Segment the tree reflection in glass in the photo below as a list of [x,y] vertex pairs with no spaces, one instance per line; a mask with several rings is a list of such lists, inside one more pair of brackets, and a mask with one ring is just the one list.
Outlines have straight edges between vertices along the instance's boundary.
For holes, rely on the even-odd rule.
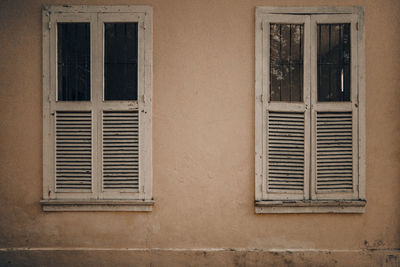
[[278,101],[299,102],[303,101],[303,64],[304,34],[303,25],[299,24],[270,24],[270,101]]

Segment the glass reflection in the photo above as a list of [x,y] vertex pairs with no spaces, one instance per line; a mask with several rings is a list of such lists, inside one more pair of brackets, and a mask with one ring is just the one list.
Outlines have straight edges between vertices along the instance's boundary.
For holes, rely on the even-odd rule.
[[318,47],[317,51],[318,65],[318,101],[350,101],[350,69],[351,65],[350,32],[350,24],[319,24],[317,28],[318,32]]
[[270,24],[270,101],[278,101],[301,102],[303,98],[303,37],[303,25],[295,24]]

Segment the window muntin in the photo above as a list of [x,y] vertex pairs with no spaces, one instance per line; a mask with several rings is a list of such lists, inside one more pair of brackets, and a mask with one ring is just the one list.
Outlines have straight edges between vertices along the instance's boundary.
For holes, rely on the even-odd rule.
[[303,60],[304,38],[304,25],[300,24],[283,24],[271,23],[270,26],[270,82],[270,101],[302,102],[303,92]]
[[84,23],[57,23],[57,47],[58,85],[58,101],[89,101],[90,99],[90,46],[90,23]]
[[134,22],[129,23],[105,23],[104,44],[105,49],[104,58],[104,100],[137,100],[138,82],[138,23]]
[[339,24],[317,24],[317,38],[318,78],[318,102],[335,101],[350,101],[351,81],[350,70],[351,66],[350,27],[350,23],[343,23]]

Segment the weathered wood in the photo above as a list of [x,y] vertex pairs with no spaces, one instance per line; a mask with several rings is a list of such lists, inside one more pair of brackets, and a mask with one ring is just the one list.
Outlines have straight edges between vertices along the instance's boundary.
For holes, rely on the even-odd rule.
[[[43,165],[44,172],[43,183],[43,200],[58,199],[76,199],[80,201],[84,199],[141,199],[152,200],[152,166],[151,145],[152,139],[151,135],[152,129],[151,117],[152,109],[152,8],[148,6],[43,6],[43,33],[43,133],[44,145],[43,152],[44,156]],[[92,186],[90,192],[56,192],[55,185],[55,115],[57,111],[92,111],[92,124],[91,128],[92,136]],[[135,133],[139,132],[139,154],[131,157],[140,157],[140,174],[138,190],[120,190],[107,193],[103,191],[102,182],[103,171],[102,162],[102,146],[109,147],[111,146],[102,142],[103,127],[102,118],[104,110],[112,111],[124,111],[139,110],[139,125],[130,125],[130,131]],[[104,39],[104,22],[135,22],[139,24],[138,54],[139,62],[138,85],[138,100],[132,101],[103,101],[104,69],[103,47]],[[91,56],[91,101],[56,101],[57,93],[56,31],[58,22],[90,22]],[[86,128],[71,134],[65,126],[69,123],[62,123],[57,126],[63,129],[62,136],[86,135]],[[105,137],[110,130],[104,125]],[[75,127],[79,128],[79,117],[75,122]],[[126,129],[121,127],[120,131],[125,133]],[[63,209],[59,205],[56,209]],[[63,206],[70,211],[70,207]],[[101,205],[96,208],[101,209]]]
[[[364,21],[363,8],[357,7],[256,7],[256,94],[255,104],[256,122],[255,120],[256,152],[255,163],[256,167],[255,190],[256,200],[279,199],[290,199],[290,191],[283,191],[282,195],[269,193],[266,185],[268,170],[268,153],[273,152],[272,156],[276,157],[283,153],[296,157],[301,151],[288,151],[289,146],[298,144],[300,139],[305,137],[305,169],[312,169],[311,173],[305,174],[304,180],[306,184],[304,199],[308,200],[327,199],[365,199],[365,116],[365,91],[364,27]],[[270,23],[304,23],[304,103],[299,103],[269,101],[269,36]],[[351,102],[317,102],[317,23],[351,23]],[[334,190],[323,190],[323,194],[316,194],[316,167],[317,161],[324,166],[321,171],[328,174],[330,169],[337,171],[337,165],[342,163],[341,157],[345,157],[347,162],[343,168],[339,167],[340,170],[347,171],[348,165],[352,164],[352,190],[345,190],[341,192]],[[268,128],[267,121],[269,112],[304,112],[306,125],[304,134],[300,134],[299,123],[292,122],[293,117],[282,118],[282,121],[287,121],[287,125],[276,124],[275,120],[270,122],[272,129],[270,133],[273,144],[268,144],[267,135]],[[351,112],[351,117],[336,118],[334,123],[329,121],[331,116],[323,116],[317,120],[317,112]],[[317,159],[317,139],[316,130],[317,124],[320,129],[318,137],[319,146]],[[330,209],[325,212],[347,212],[340,209]],[[315,206],[302,208],[302,212],[308,212]],[[326,161],[333,156],[332,162]],[[283,163],[284,158],[277,161]],[[340,156],[334,154],[344,153]],[[276,208],[268,210],[273,212]],[[346,138],[350,134],[352,138]],[[284,137],[280,136],[285,133]]]

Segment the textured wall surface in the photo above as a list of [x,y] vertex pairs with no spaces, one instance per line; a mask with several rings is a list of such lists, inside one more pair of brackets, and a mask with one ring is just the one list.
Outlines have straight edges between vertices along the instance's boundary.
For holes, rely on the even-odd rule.
[[[115,248],[208,249],[215,248],[324,250],[354,251],[358,255],[374,255],[386,264],[399,263],[398,257],[379,256],[376,251],[391,251],[399,256],[400,240],[400,61],[400,2],[396,0],[369,1],[277,0],[188,0],[44,1],[0,0],[0,242],[2,265],[7,263],[7,257],[21,260],[38,255],[37,263],[59,254],[64,256],[71,252],[9,251],[8,248]],[[333,6],[364,6],[365,12],[366,55],[367,205],[365,214],[295,214],[255,215],[254,210],[254,23],[256,6]],[[151,213],[129,212],[42,212],[39,202],[42,192],[42,50],[41,7],[43,3],[50,4],[126,5],[125,4],[153,5],[153,195],[156,202]],[[215,251],[215,262],[226,256],[231,263],[234,252]],[[164,260],[170,250],[153,254]],[[182,256],[196,258],[196,252],[181,252]],[[338,256],[340,264],[351,257]],[[174,260],[179,253],[171,250],[171,256]],[[311,257],[322,257],[324,253],[318,252]],[[144,258],[143,264],[150,263]],[[118,253],[111,254],[118,258]]]

